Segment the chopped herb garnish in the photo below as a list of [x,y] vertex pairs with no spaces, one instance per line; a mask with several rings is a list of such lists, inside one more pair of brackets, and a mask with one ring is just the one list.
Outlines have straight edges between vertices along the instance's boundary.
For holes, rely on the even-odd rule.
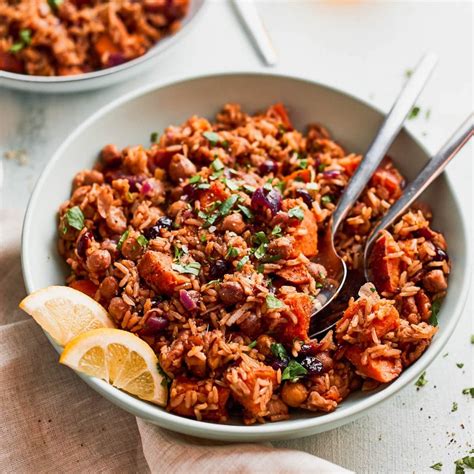
[[308,165],[308,160],[306,159],[301,159],[299,162],[299,168],[302,169],[307,169]]
[[376,291],[375,287],[370,287],[370,291],[374,293],[376,292]]
[[286,185],[284,181],[281,181],[275,184],[275,188],[277,188],[280,192],[283,195],[285,188]]
[[232,258],[237,257],[239,253],[237,249],[231,246],[228,249],[226,256],[226,258]]
[[257,267],[257,273],[263,274],[264,272],[264,264],[258,264]]
[[316,282],[316,288],[323,288],[323,284],[320,282]]
[[281,236],[282,232],[282,229],[280,225],[276,225],[273,229],[271,233],[271,235],[277,236]]
[[195,175],[189,178],[189,184],[193,184],[198,183],[201,181],[201,176],[199,175]]
[[444,356],[441,357],[447,357],[449,354],[449,352],[448,352],[442,355]]
[[442,300],[440,299],[436,299],[432,304],[431,311],[431,315],[429,319],[429,323],[433,326],[438,326],[438,319],[437,317],[439,313],[441,305]]
[[143,235],[139,235],[136,240],[141,245],[139,246],[146,247],[148,244],[148,239]]
[[278,123],[278,129],[279,133],[283,134],[286,133],[286,129],[284,125],[280,123],[279,125]]
[[458,410],[458,404],[457,402],[453,402],[452,405],[451,412],[454,412]]
[[210,142],[211,146],[214,146],[221,141],[221,137],[216,133],[211,131],[208,131],[203,133],[203,136]]
[[19,41],[15,43],[10,47],[9,51],[14,53],[18,52],[24,48],[26,46],[31,43],[31,30],[29,29],[22,29],[19,33],[20,41]]
[[252,220],[254,216],[251,210],[247,207],[242,205],[239,205],[237,206],[244,216],[245,217],[250,220],[251,218]]
[[473,399],[474,397],[474,387],[470,387],[472,388],[466,388],[462,390],[462,394],[470,394]]
[[303,376],[307,374],[307,370],[300,364],[294,360],[290,360],[287,367],[284,370],[282,374],[282,380],[289,380],[293,382],[297,381]]
[[217,157],[211,164],[211,168],[215,171],[216,171],[224,170],[224,165]]
[[243,189],[247,192],[251,194],[254,192],[255,192],[256,188],[250,185],[244,184],[243,187]]
[[321,197],[321,201],[323,204],[327,204],[332,202],[332,200],[331,196],[327,195]]
[[237,266],[237,270],[241,270],[245,264],[249,261],[249,256],[245,256],[238,262]]
[[219,209],[219,214],[222,216],[226,216],[230,211],[237,201],[238,201],[239,197],[238,195],[234,194],[225,200],[221,205]]
[[297,207],[291,208],[288,212],[288,216],[292,218],[295,218],[301,221],[304,219],[304,212],[299,206],[295,206]]
[[411,111],[408,116],[407,118],[410,120],[416,118],[418,115],[420,111],[420,107],[419,106],[415,106]]
[[266,252],[267,244],[263,243],[255,250],[254,255],[256,259],[260,260],[265,256]]
[[239,189],[239,185],[234,181],[226,178],[224,181],[225,185],[232,191],[236,191]]
[[173,263],[172,268],[180,273],[187,274],[191,274],[197,276],[198,276],[201,268],[201,264],[198,262],[192,262],[190,263],[185,265]]
[[471,335],[470,340],[471,344],[474,344],[474,335]]
[[456,365],[457,367],[462,369],[464,367],[464,363],[456,363]]
[[416,386],[418,387],[422,387],[428,383],[428,381],[425,377],[426,375],[426,371],[423,371],[415,383]]
[[442,469],[443,464],[440,462],[433,464],[430,468],[437,471],[441,471]]
[[251,349],[255,348],[257,343],[257,341],[255,340],[253,341],[247,346]]
[[410,78],[413,72],[411,69],[407,69],[406,71],[405,69],[405,76],[406,78]]
[[465,473],[465,469],[463,468],[467,467],[471,469],[474,469],[474,456],[465,456],[464,458],[456,460],[455,463],[456,468],[455,469],[455,474],[463,474]]
[[280,343],[272,343],[270,347],[272,354],[276,357],[281,360],[285,360],[289,358],[288,357],[285,347]]
[[21,31],[20,29],[19,35],[24,44],[27,45],[30,43],[31,43],[31,30],[29,29],[22,29]]
[[284,303],[276,297],[271,293],[268,293],[266,297],[266,305],[268,309],[280,309],[284,307]]
[[222,170],[216,171],[211,175],[210,179],[215,180],[221,177],[224,173],[224,169],[220,169]]
[[197,185],[197,189],[201,190],[205,189],[209,189],[210,188],[210,184],[208,183],[201,183]]
[[207,241],[207,235],[205,234],[201,234],[199,238],[202,243],[208,242]]
[[273,189],[271,181],[273,180],[270,180],[270,181],[264,184],[263,188],[268,191],[271,191]]
[[85,221],[84,215],[82,211],[79,206],[75,206],[71,208],[66,212],[66,219],[69,226],[76,229],[77,230],[82,230],[84,226],[84,219]]
[[159,136],[158,132],[152,132],[150,135],[150,141],[152,144],[157,142],[159,137]]
[[163,378],[161,382],[161,385],[166,388],[171,381],[172,381],[170,377],[166,374],[158,362],[157,364],[157,369],[159,373],[163,376]]
[[120,250],[121,250],[123,244],[128,237],[129,235],[129,230],[127,229],[121,236],[117,244],[117,249]]
[[269,242],[269,241],[266,235],[263,231],[259,231],[254,235],[254,239],[253,239],[255,243],[260,244],[264,243],[265,244]]
[[317,170],[318,168],[318,172],[323,172],[327,165],[325,164],[319,164]]
[[277,261],[281,259],[283,257],[279,254],[277,254],[275,255],[267,256],[264,260],[265,263],[272,263]]
[[59,8],[59,7],[63,2],[65,0],[48,0],[48,3],[51,9],[55,10]]

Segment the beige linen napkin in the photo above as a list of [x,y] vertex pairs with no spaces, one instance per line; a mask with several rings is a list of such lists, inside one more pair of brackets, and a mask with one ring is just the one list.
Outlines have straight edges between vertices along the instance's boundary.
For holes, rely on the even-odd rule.
[[20,267],[20,249],[21,215],[12,211],[0,210],[0,472],[31,473],[119,472],[148,473],[250,473],[255,472],[278,473],[302,472],[323,473],[345,473],[349,471],[306,453],[273,448],[270,444],[227,444],[207,441],[176,434],[154,426],[116,407],[91,389],[70,370],[58,363],[58,356],[37,324],[18,309],[18,304],[25,294]]

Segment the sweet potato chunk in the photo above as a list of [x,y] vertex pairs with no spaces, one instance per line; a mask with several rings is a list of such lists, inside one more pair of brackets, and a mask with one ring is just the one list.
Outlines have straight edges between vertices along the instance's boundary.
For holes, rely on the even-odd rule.
[[88,280],[77,280],[70,283],[69,286],[74,289],[78,290],[92,298],[94,298],[98,288],[98,286],[90,280],[86,279]]
[[316,219],[312,211],[305,209],[304,212],[304,217],[299,226],[299,229],[305,229],[307,233],[301,234],[294,234],[293,236],[295,240],[294,250],[295,256],[303,253],[306,257],[311,258],[317,255],[318,251],[317,245],[318,241],[317,224]]
[[302,170],[298,170],[284,177],[283,180],[286,183],[294,181],[299,181],[307,183],[310,182],[311,178],[311,173],[309,169],[306,169]]
[[[230,392],[228,388],[215,385],[212,380],[205,380],[199,381],[183,377],[179,377],[173,380],[170,391],[170,397],[167,408],[168,410],[181,416],[196,418],[208,421],[225,422],[228,418],[227,407],[226,407]],[[190,392],[194,392],[190,405],[186,403],[186,394]],[[206,403],[207,407],[202,409],[198,409],[199,405]],[[214,388],[217,388],[217,400],[214,400],[215,393]],[[208,399],[211,394],[211,400]]]
[[372,186],[379,186],[386,189],[388,196],[386,197],[393,199],[398,199],[402,193],[402,189],[404,184],[404,179],[400,173],[393,166],[391,159],[386,157],[380,166],[373,175],[370,182]]
[[343,167],[345,172],[351,177],[359,165],[361,160],[361,156],[359,155],[350,155],[348,156],[343,158],[338,161],[339,162],[337,163]]
[[305,265],[300,264],[294,266],[282,268],[282,269],[276,272],[277,275],[289,282],[296,285],[300,285],[304,284],[309,283],[310,279],[309,273]]
[[221,182],[217,181],[213,181],[209,188],[205,190],[201,190],[199,194],[199,200],[201,204],[201,208],[205,209],[214,202],[219,201],[223,201],[229,197],[229,194]]
[[366,365],[362,363],[362,352],[364,351],[357,346],[349,346],[345,352],[345,356],[356,368],[359,373],[382,383],[387,383],[393,380],[399,376],[402,370],[401,360],[392,358],[375,358],[375,359],[368,357]]
[[110,54],[117,53],[120,51],[117,47],[113,42],[111,37],[107,34],[101,34],[98,38],[95,44],[95,49],[97,53],[101,56],[107,53]]
[[157,292],[163,294],[172,294],[177,286],[189,281],[187,277],[172,269],[172,260],[170,256],[159,252],[148,250],[143,256],[138,265],[138,270],[141,277]]
[[287,111],[285,107],[282,103],[278,103],[268,108],[267,114],[272,117],[279,119],[286,130],[290,130],[294,128],[289,117]]
[[308,340],[308,333],[312,308],[312,301],[309,295],[301,293],[294,293],[286,295],[283,300],[285,304],[289,306],[291,312],[295,314],[297,318],[297,323],[295,324],[290,321],[283,326],[281,331],[280,338],[289,343],[296,339],[304,341]]
[[400,258],[384,258],[387,256],[398,251],[398,246],[393,238],[388,232],[384,232],[376,241],[373,247],[369,262],[372,273],[373,281],[378,291],[392,293],[398,289],[400,274]]

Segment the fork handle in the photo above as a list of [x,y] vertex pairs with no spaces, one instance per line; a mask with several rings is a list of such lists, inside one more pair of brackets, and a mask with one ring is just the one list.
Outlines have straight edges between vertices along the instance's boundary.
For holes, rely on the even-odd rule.
[[332,218],[332,237],[334,237],[338,228],[358,198],[385,155],[393,141],[398,134],[406,118],[411,111],[415,102],[431,74],[437,62],[436,54],[428,53],[421,60],[400,93],[364,157],[351,179],[338,204]]
[[463,123],[443,146],[435,156],[430,159],[418,175],[405,189],[401,197],[394,203],[372,231],[368,238],[364,253],[364,262],[368,256],[372,245],[374,241],[378,236],[379,232],[389,226],[399,217],[403,214],[406,210],[421,194],[440,174],[448,164],[470,139],[474,134],[474,114],[471,113]]

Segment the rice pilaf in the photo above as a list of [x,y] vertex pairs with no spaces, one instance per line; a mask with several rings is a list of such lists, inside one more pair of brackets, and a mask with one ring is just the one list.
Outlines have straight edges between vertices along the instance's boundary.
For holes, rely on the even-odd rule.
[[[370,262],[375,281],[365,284],[351,299],[335,329],[319,340],[309,338],[309,322],[314,303],[328,272],[314,260],[318,252],[318,239],[362,156],[344,151],[321,125],[310,124],[304,134],[294,128],[283,105],[277,103],[263,113],[248,116],[237,104],[227,104],[212,123],[195,115],[180,126],[169,126],[159,138],[153,135],[151,147],[133,146],[120,150],[113,145],[104,146],[95,169],[81,171],[74,177],[72,197],[59,207],[59,251],[72,270],[67,284],[90,295],[106,307],[118,326],[136,334],[153,348],[170,383],[169,412],[206,421],[225,422],[232,416],[240,416],[246,424],[287,419],[293,409],[330,412],[352,391],[372,389],[393,380],[424,352],[436,332],[436,310],[446,291],[450,265],[444,237],[430,227],[431,211],[425,206],[414,207],[376,240]],[[349,214],[336,238],[337,248],[351,269],[361,269],[364,243],[373,226],[401,194],[405,180],[387,157]]]

